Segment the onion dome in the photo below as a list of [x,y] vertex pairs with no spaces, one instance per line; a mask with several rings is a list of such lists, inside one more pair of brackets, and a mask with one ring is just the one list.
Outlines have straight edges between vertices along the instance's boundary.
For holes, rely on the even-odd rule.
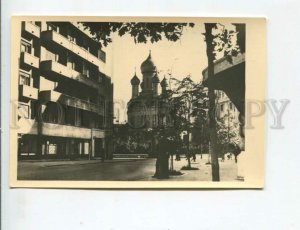
[[152,81],[152,83],[159,83],[160,81],[158,76],[157,73],[153,76]]
[[167,81],[168,80],[164,77],[160,84],[161,84],[161,87],[167,87],[168,86]]
[[141,64],[141,71],[142,73],[151,72],[156,72],[156,67],[151,57],[151,52],[150,50],[148,58]]
[[139,85],[140,84],[140,80],[139,79],[136,75],[136,73],[131,80],[131,85]]

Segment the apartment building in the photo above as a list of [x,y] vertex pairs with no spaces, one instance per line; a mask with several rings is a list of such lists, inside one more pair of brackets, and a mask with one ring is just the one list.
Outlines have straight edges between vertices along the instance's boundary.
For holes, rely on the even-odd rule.
[[92,39],[90,35],[82,29],[80,23],[70,22],[23,21],[20,25],[19,32],[12,35],[19,40],[12,49],[18,54],[18,65],[13,69],[12,78],[12,85],[19,89],[12,93],[13,104],[16,108],[15,125],[17,132],[18,159],[35,158],[49,158],[68,159],[101,157],[110,158],[112,154],[113,97],[113,84],[111,78],[111,63],[108,57],[109,50],[104,51],[98,42]]
[[215,91],[216,99],[216,117],[218,120],[222,120],[227,126],[229,121],[229,123],[239,123],[238,116],[239,118],[239,112],[235,106],[230,100],[223,90],[217,90]]

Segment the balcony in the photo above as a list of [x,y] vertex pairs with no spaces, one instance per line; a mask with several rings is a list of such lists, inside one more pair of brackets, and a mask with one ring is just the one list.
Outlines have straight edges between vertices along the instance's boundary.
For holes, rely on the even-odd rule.
[[40,38],[40,27],[37,26],[30,22],[23,21],[22,24],[22,31],[24,31],[26,36],[27,35],[32,36],[32,35],[38,38]]
[[68,68],[68,67],[57,62],[50,60],[46,60],[48,61],[42,61],[41,64],[41,70],[42,70],[55,73],[61,76],[70,78],[82,83],[90,87],[92,87],[96,89],[99,89],[99,83],[96,82],[86,77],[82,74],[72,69]]
[[42,135],[51,136],[63,137],[72,138],[88,139],[95,138],[104,138],[106,135],[107,131],[98,129],[94,129],[86,128],[60,124],[48,123],[42,122],[44,123],[40,123],[40,127],[41,133]]
[[97,114],[104,115],[104,109],[97,105],[98,104],[90,103],[90,102],[66,95],[55,91],[49,90],[45,91],[41,91],[39,95],[39,100],[43,103],[50,101],[54,102],[58,102],[65,105],[72,107],[97,113]]
[[28,65],[29,66],[36,68],[39,68],[39,58],[34,56],[35,55],[30,54],[26,52],[22,52],[21,55],[21,59],[23,63]]
[[69,50],[75,54],[88,61],[96,65],[102,69],[104,69],[105,63],[102,60],[95,56],[85,49],[81,47],[75,43],[71,41],[62,35],[52,30],[48,30],[50,31],[46,31],[42,32],[42,36],[43,40],[49,42],[53,42]]
[[[225,71],[231,68],[233,68],[238,65],[242,63],[245,63],[245,54],[238,54],[237,56],[233,56],[232,59],[232,61],[230,62],[224,57],[215,61],[214,66],[214,73],[215,75]],[[208,78],[208,68],[205,68],[202,72],[203,77],[203,81],[206,81]]]
[[91,139],[91,129],[87,128],[78,127],[74,126],[64,125],[59,124],[47,123],[44,122],[40,124],[41,130],[40,128],[41,132],[42,135],[51,136],[66,137],[71,138],[90,139]]
[[25,85],[20,85],[19,91],[19,95],[22,95],[20,96],[28,98],[30,99],[37,100],[38,98],[38,90],[39,89],[35,88]]

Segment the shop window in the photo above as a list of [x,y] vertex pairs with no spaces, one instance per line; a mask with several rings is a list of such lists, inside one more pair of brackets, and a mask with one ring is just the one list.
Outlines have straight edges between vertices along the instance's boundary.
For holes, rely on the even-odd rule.
[[48,147],[48,154],[51,155],[57,154],[57,145],[55,144],[49,144]]

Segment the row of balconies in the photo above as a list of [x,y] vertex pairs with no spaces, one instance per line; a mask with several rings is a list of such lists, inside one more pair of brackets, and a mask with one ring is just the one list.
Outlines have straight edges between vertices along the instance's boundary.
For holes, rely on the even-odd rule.
[[35,68],[40,68],[41,70],[53,72],[57,74],[62,75],[62,77],[67,77],[73,79],[96,89],[100,88],[100,92],[103,87],[97,82],[80,73],[73,69],[69,68],[66,66],[54,61],[50,60],[39,62],[39,58],[33,55],[26,52],[22,52],[21,55],[21,62],[27,65],[28,66]]
[[96,104],[80,99],[72,97],[68,95],[64,94],[51,90],[47,90],[45,91],[41,91],[39,94],[39,99],[41,103],[50,102],[48,101],[55,102],[56,102],[72,107],[97,113],[101,115],[104,115],[104,109]]
[[101,88],[101,84],[100,84],[94,80],[93,80],[82,74],[73,69],[59,63],[51,60],[46,60],[48,61],[42,61],[40,64],[41,70],[47,71],[52,73],[62,75],[63,77],[67,77],[71,79],[73,79],[84,84],[85,84],[90,87],[97,89]]
[[[102,66],[105,61],[100,59],[94,55],[92,54],[87,50],[73,42],[68,39],[62,35],[53,30],[48,30],[50,31],[43,31],[42,34],[42,38],[46,41],[54,42],[78,55],[88,61],[98,66]],[[36,25],[30,22],[26,21],[27,22],[22,22],[22,31],[23,31],[38,38],[40,38],[41,34],[41,28]]]
[[[41,70],[50,71],[53,73],[59,74],[63,77],[67,77],[73,79],[96,89],[101,90],[98,92],[103,92],[104,89],[102,85],[98,82],[89,78],[85,75],[57,62],[49,60],[43,61],[40,64],[40,59],[32,54],[25,52],[21,52],[21,63],[25,64],[23,68],[37,68],[35,69],[41,68]],[[60,45],[85,59],[86,60],[97,65],[101,67],[101,69],[105,70],[105,66],[103,62],[99,59],[90,53],[85,49],[77,45],[69,40],[65,37],[58,33],[54,31],[43,31],[42,35],[46,41],[55,43]],[[22,22],[22,28],[27,34],[29,33],[37,37],[40,37],[40,27],[35,25],[30,22]],[[109,75],[104,72],[106,71],[101,71],[105,73],[104,74]]]
[[87,50],[82,47],[81,47],[64,36],[53,30],[48,30],[50,31],[43,31],[42,34],[42,39],[47,42],[53,42],[65,48],[89,62],[98,66],[100,66],[104,63],[102,61],[92,54]]
[[97,114],[105,116],[104,115],[104,108],[96,104],[80,99],[64,94],[51,90],[42,91],[38,92],[38,89],[30,86],[24,85],[20,85],[19,91],[19,95],[33,100],[37,100],[39,99],[41,103],[49,102],[49,101],[53,102],[57,102],[71,107],[77,108],[88,111],[97,113]]

